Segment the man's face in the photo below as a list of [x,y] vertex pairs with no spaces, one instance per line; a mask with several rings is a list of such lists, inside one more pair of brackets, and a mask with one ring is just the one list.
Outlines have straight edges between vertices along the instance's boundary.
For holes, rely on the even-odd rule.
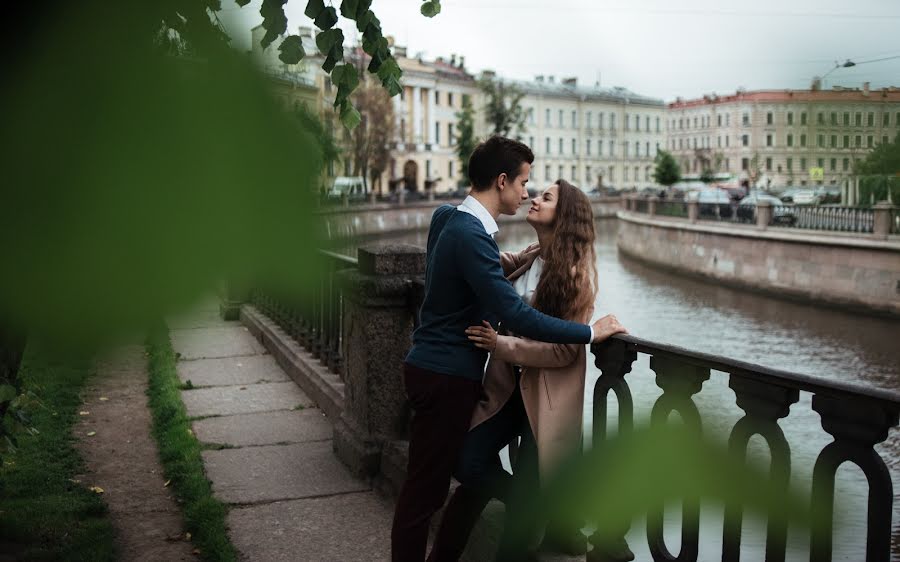
[[518,174],[514,177],[506,176],[505,174],[501,175],[500,210],[501,214],[514,215],[522,203],[529,198],[526,187],[531,169],[531,164],[525,162],[520,167]]

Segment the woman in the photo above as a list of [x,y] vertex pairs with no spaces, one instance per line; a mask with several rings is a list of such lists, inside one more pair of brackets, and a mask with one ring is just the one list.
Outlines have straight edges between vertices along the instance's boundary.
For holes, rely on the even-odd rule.
[[[457,560],[479,515],[491,498],[501,499],[507,506],[507,513],[517,512],[516,505],[523,496],[539,489],[540,475],[548,475],[564,456],[580,448],[586,365],[585,345],[550,344],[498,333],[487,323],[467,329],[468,338],[477,346],[492,351],[485,375],[483,400],[476,407],[455,475],[461,484],[449,502],[429,560],[433,562]],[[532,201],[526,220],[536,231],[538,242],[518,254],[502,253],[501,261],[509,279],[522,297],[543,313],[570,320],[587,323],[592,316],[597,284],[594,223],[590,202],[581,190],[560,179]],[[565,532],[558,532],[552,523],[548,529],[548,538],[568,544],[567,550],[585,552],[586,542],[577,522],[567,522]],[[504,531],[497,559],[526,560],[534,556]],[[521,440],[513,478],[500,464],[499,451],[519,435]],[[615,327],[612,333],[626,332],[611,315],[603,319]],[[570,539],[579,537],[580,545]]]

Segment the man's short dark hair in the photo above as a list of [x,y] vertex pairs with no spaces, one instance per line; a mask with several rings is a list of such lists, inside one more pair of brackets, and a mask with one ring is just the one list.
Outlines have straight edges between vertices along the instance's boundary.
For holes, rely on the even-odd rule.
[[473,191],[483,191],[489,188],[497,177],[504,173],[510,178],[516,177],[519,173],[523,163],[534,163],[534,154],[528,146],[518,141],[500,136],[492,136],[475,148],[469,160],[468,173]]

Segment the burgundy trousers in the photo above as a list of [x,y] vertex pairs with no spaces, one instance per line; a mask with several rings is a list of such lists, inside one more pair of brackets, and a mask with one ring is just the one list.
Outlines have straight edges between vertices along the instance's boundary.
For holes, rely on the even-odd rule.
[[391,537],[393,562],[424,562],[431,517],[443,506],[448,494],[452,474],[457,462],[458,455],[469,428],[473,411],[481,393],[481,382],[458,376],[446,375],[404,364],[404,377],[406,390],[413,412],[411,429],[407,475],[396,504]]

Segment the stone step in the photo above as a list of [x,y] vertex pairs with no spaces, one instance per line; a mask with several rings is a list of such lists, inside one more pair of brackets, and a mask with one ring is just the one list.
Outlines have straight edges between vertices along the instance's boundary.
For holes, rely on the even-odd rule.
[[217,417],[194,421],[193,430],[200,442],[221,444],[236,447],[256,446],[328,440],[332,438],[332,426],[321,410],[314,408],[298,411],[288,410]]
[[324,496],[370,490],[369,486],[353,477],[347,468],[335,458],[330,440],[290,445],[279,445],[208,451],[202,452],[208,478],[212,481],[214,494],[221,500],[233,504],[248,504]]
[[251,335],[247,329],[239,325],[234,325],[229,327],[176,330],[171,330],[171,337],[174,350],[181,354],[181,359],[186,360],[264,354],[266,349]]
[[286,382],[257,384],[242,386],[229,386],[195,389],[182,392],[182,399],[189,416],[194,417],[220,415],[230,415],[279,410],[291,410],[298,406],[315,407],[311,399],[298,388],[293,381]]
[[182,382],[190,381],[195,386],[218,386],[254,384],[262,382],[282,382],[290,380],[271,355],[255,355],[239,357],[227,357],[211,359],[200,359],[188,361],[182,361],[177,364],[178,375]]

